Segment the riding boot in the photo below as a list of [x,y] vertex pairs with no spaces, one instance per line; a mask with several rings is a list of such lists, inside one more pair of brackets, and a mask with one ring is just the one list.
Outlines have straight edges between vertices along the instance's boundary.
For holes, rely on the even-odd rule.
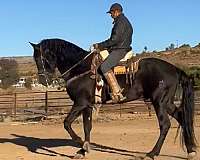
[[115,76],[112,70],[110,70],[104,74],[105,77],[111,89],[112,95],[112,99],[114,103],[120,102],[126,99],[127,98],[122,95],[122,90],[119,85]]

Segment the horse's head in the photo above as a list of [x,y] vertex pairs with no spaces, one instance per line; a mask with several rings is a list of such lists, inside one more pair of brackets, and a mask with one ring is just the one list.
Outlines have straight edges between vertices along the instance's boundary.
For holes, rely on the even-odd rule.
[[32,46],[34,50],[33,56],[36,63],[37,69],[38,69],[39,83],[40,83],[46,86],[51,84],[52,82],[52,77],[55,72],[56,64],[57,57],[56,56],[54,52],[49,49],[49,48],[42,45],[41,43],[37,44],[30,43]]
[[[90,52],[88,52],[77,46],[72,43],[66,41],[61,39],[45,39],[40,42],[40,43],[36,44],[30,43],[32,46],[34,50],[34,54],[33,55],[37,66],[39,78],[39,82],[46,86],[51,84],[52,80],[52,76],[55,71],[55,68],[58,68],[59,72],[67,79],[76,75],[78,75],[90,69],[91,67],[89,63],[87,62],[83,62],[72,71],[71,68],[72,67],[85,57]],[[67,71],[71,71],[67,74],[66,73]]]

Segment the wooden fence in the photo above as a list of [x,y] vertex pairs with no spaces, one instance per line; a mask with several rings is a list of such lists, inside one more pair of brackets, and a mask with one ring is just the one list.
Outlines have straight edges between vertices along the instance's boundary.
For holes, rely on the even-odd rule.
[[[45,92],[18,92],[10,94],[4,94],[0,95],[0,115],[5,116],[3,115],[8,115],[14,117],[22,115],[25,116],[40,114],[41,115],[65,114],[67,114],[69,111],[73,103],[72,102],[69,97],[65,91],[47,91]],[[114,105],[110,104],[103,105],[102,109],[104,113],[105,112],[119,112],[120,114],[123,112],[128,112],[132,113],[139,112],[145,112],[149,111],[150,105],[150,103],[137,100],[138,101],[134,101],[120,105],[118,104]],[[197,110],[200,110],[200,96],[196,96],[195,101],[195,103]]]
[[66,92],[60,91],[47,91],[45,92],[18,92],[10,94],[4,94],[0,95],[0,113],[4,115],[11,115],[15,117],[18,115],[23,114],[27,114],[31,113],[36,114],[42,114],[46,115],[52,110],[59,112],[61,108],[65,108],[69,110],[72,104],[72,102]]

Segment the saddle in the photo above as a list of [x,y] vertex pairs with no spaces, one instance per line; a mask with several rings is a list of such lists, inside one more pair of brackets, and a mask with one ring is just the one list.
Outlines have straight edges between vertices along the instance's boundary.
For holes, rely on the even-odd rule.
[[[128,52],[127,53],[123,59],[121,59],[117,66],[113,68],[114,73],[115,75],[124,74],[134,75],[137,71],[138,70],[139,58],[135,57],[134,52],[133,54],[132,50]],[[96,75],[98,74],[97,70],[98,68],[103,62],[107,57],[109,54],[107,50],[102,50],[104,51],[100,51],[100,53],[94,54],[91,66],[91,71],[92,71],[94,75]]]
[[[132,50],[128,52],[127,52],[124,58],[120,60],[120,61],[116,67],[114,67],[114,73],[115,75],[120,74],[125,74],[126,72],[126,68],[128,60],[129,60],[134,57],[134,54]],[[107,57],[108,57],[109,53],[107,50],[104,50],[99,53],[101,56],[103,62]]]
[[[136,71],[137,73],[139,61],[141,59],[136,58],[133,53],[132,50],[128,52],[127,53],[123,59],[121,59],[117,66],[113,68],[114,74],[117,75],[123,74],[126,75],[126,84],[129,84],[131,87]],[[96,86],[95,99],[99,99],[97,101],[95,100],[97,103],[100,103],[100,101],[99,97],[101,97],[101,92],[102,88],[103,88],[101,75],[98,74],[97,70],[98,68],[103,62],[107,57],[109,54],[107,50],[104,50],[99,53],[94,54],[91,66],[91,71],[93,72],[93,76],[91,76],[92,79],[96,79]],[[101,85],[98,84],[100,83]]]

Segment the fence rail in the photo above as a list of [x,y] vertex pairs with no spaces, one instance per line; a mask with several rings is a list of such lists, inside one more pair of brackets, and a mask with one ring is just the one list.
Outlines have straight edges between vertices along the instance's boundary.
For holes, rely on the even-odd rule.
[[[15,117],[19,115],[41,114],[47,115],[64,113],[68,113],[73,103],[65,91],[47,91],[45,92],[18,92],[11,94],[1,94],[0,97],[0,115],[9,115]],[[144,103],[143,101],[137,100],[138,101],[134,101],[124,104],[120,105],[116,105],[114,106],[110,104],[104,105],[102,106],[104,112],[120,112],[121,115],[122,112],[144,112],[149,110],[150,103]],[[196,92],[195,101],[196,108],[199,112],[200,110],[200,98],[199,94],[200,92]],[[147,104],[149,105],[144,105]]]

